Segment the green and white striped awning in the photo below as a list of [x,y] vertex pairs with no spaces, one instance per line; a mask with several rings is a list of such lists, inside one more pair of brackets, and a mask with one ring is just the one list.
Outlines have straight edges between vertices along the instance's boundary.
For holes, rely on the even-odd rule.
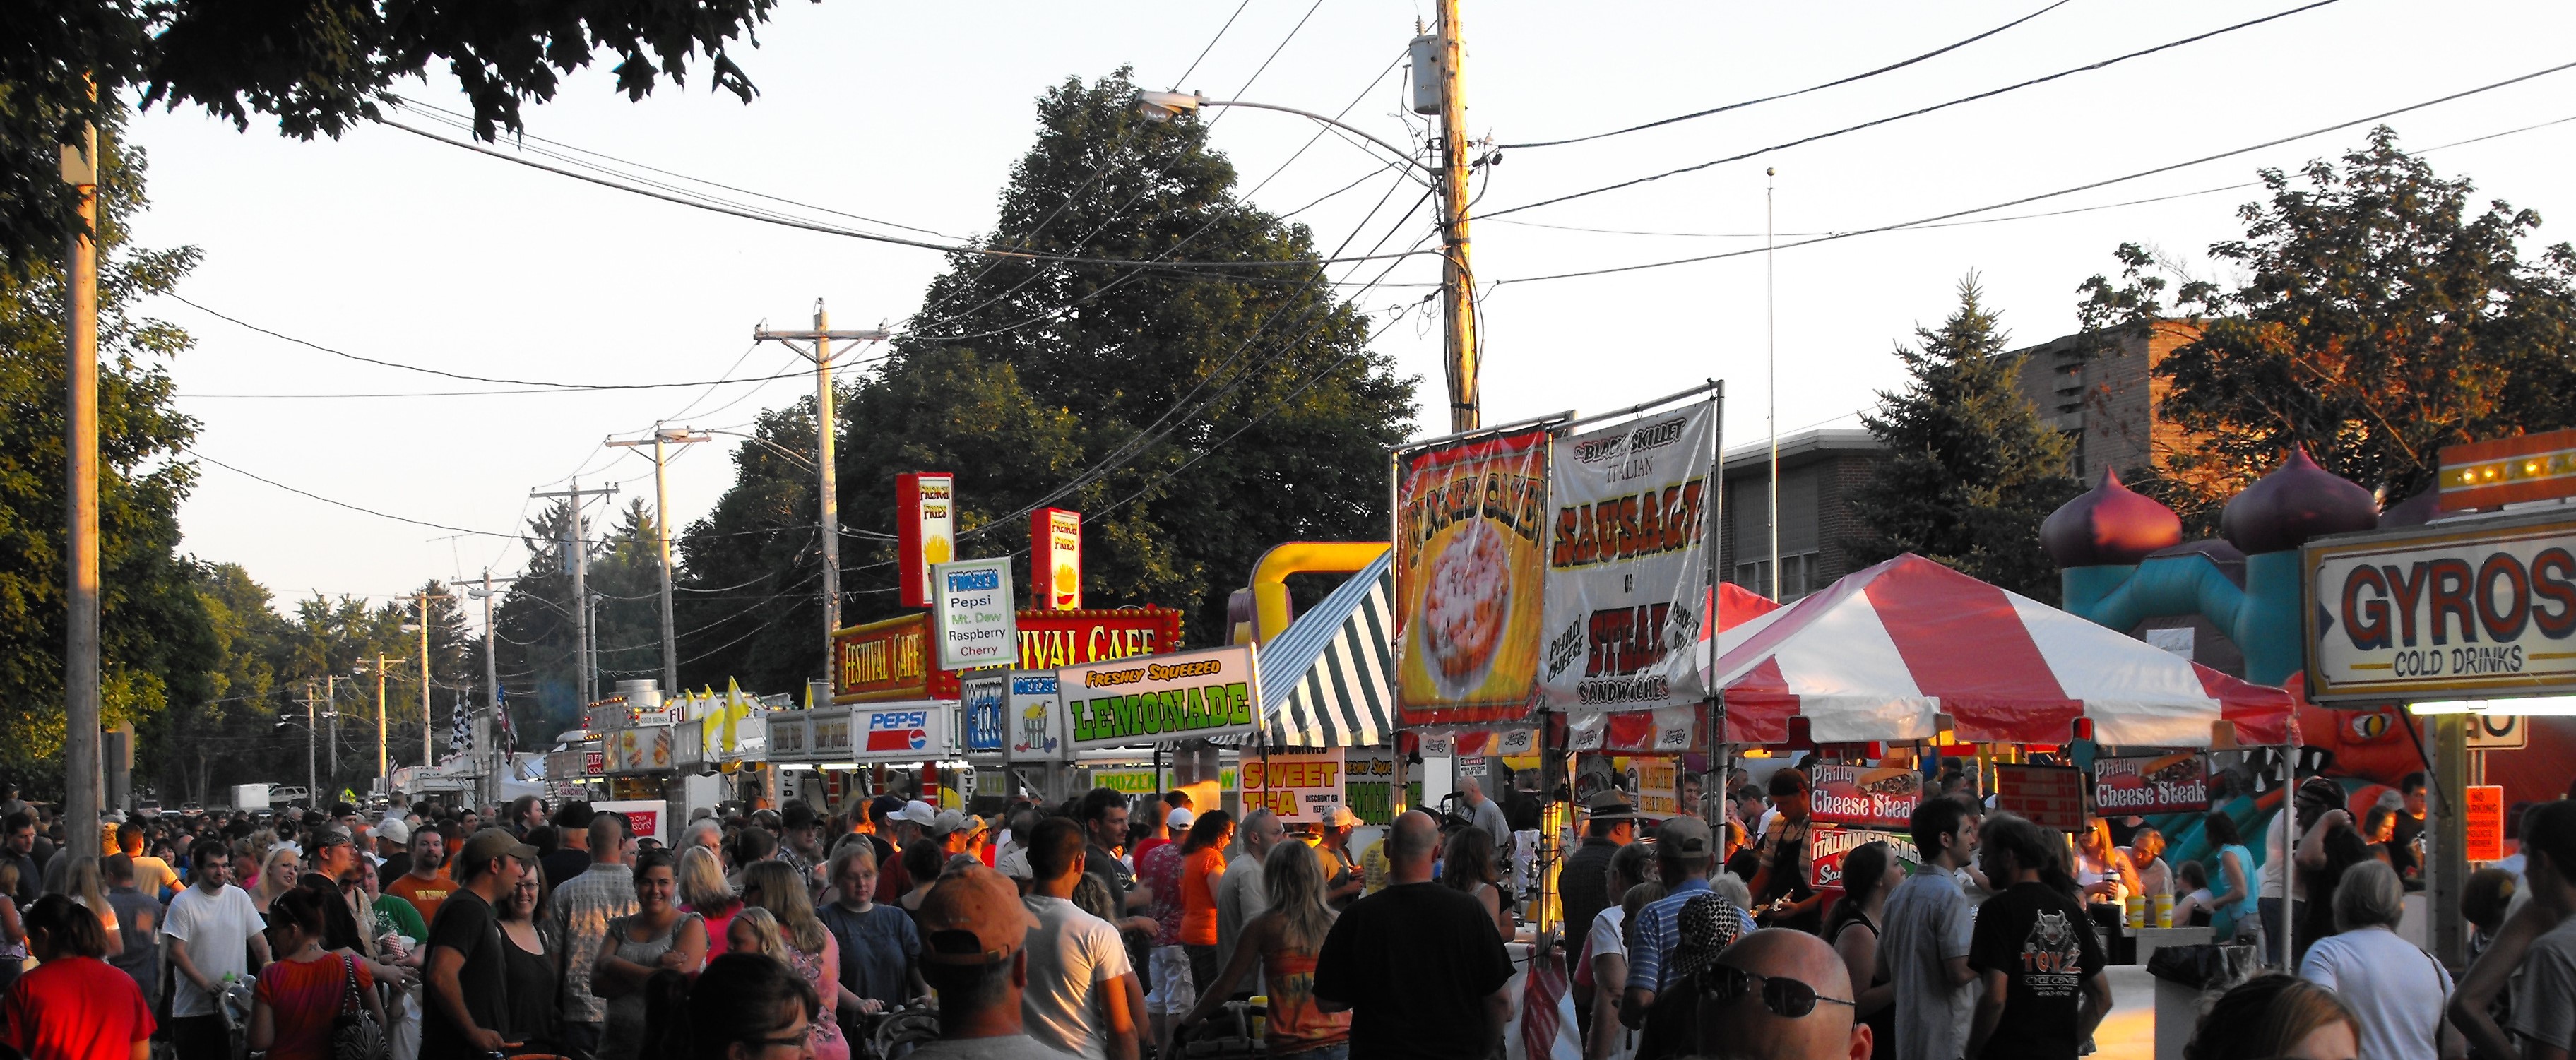
[[1322,748],[1385,745],[1392,737],[1393,696],[1391,647],[1393,578],[1390,552],[1363,569],[1261,648],[1258,663],[1268,746]]

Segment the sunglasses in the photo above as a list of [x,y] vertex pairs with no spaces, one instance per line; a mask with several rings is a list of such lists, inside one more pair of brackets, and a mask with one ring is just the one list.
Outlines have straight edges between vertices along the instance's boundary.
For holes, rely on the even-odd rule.
[[1819,1001],[1857,1008],[1855,1001],[1821,996],[1809,984],[1790,978],[1765,976],[1729,965],[1719,964],[1710,968],[1710,991],[1722,1001],[1731,1003],[1755,991],[1757,984],[1763,1005],[1774,1014],[1791,1019],[1802,1018],[1812,1013]]

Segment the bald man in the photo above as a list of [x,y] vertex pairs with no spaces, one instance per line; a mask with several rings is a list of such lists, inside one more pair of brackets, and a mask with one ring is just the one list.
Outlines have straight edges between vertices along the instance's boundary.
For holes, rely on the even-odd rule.
[[1790,929],[1766,929],[1747,935],[1723,951],[1710,975],[1722,999],[1705,1024],[1725,1031],[1707,1045],[1720,1060],[1867,1060],[1873,1049],[1872,1029],[1855,1019],[1854,995],[1844,962],[1833,948],[1814,935]]
[[1481,778],[1470,776],[1459,777],[1457,789],[1467,807],[1471,823],[1492,835],[1497,855],[1510,852],[1513,835],[1502,808],[1484,792]]
[[1409,812],[1396,819],[1384,844],[1389,866],[1390,886],[1361,898],[1335,920],[1317,958],[1311,992],[1320,1011],[1351,1011],[1350,1060],[1403,1057],[1433,1060],[1482,1060],[1493,1052],[1510,1006],[1505,989],[1513,966],[1483,906],[1467,894],[1432,882],[1432,862],[1439,839],[1436,822],[1421,812]]

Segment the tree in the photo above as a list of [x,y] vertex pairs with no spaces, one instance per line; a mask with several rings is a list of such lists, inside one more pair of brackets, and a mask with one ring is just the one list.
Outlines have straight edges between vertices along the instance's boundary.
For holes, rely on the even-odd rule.
[[59,180],[57,145],[77,144],[85,123],[105,127],[129,98],[145,107],[195,105],[246,130],[252,113],[277,117],[282,133],[300,138],[337,136],[358,121],[379,120],[398,80],[425,77],[433,62],[456,79],[472,104],[477,137],[490,141],[500,128],[519,131],[521,103],[552,99],[561,75],[587,66],[598,52],[616,57],[617,90],[641,99],[665,76],[682,84],[693,59],[705,63],[713,86],[748,101],[756,91],[727,49],[765,19],[777,0],[524,0],[495,4],[296,0],[280,3],[227,3],[214,0],[13,0],[0,6],[0,266],[21,267],[58,257],[62,236],[78,228],[74,194]]
[[[2176,508],[2212,510],[2249,481],[2271,470],[2292,445],[2305,445],[2322,466],[2379,492],[2392,505],[2431,486],[2442,446],[2576,424],[2576,251],[2560,242],[2523,261],[2520,243],[2540,226],[2540,216],[2497,199],[2478,210],[2468,178],[2447,179],[2398,147],[2396,133],[2383,125],[2340,162],[2313,161],[2295,177],[2276,169],[2260,171],[2270,199],[2239,208],[2247,235],[2211,246],[2210,255],[2246,275],[2234,290],[2203,281],[2173,285],[2178,309],[2203,330],[2155,369],[2170,385],[2157,414],[2193,433],[2196,449],[2175,456],[2168,475],[2199,487]],[[2087,328],[2138,327],[2169,312],[2161,298],[2170,285],[2152,257],[2131,243],[2119,249],[2123,278],[2092,277],[2080,289]]]
[[[560,499],[529,523],[528,546],[532,554],[526,571],[500,600],[494,617],[497,669],[524,747],[541,742],[566,729],[580,727],[587,707],[578,665],[578,629],[572,608],[572,577],[566,558],[572,509]],[[586,586],[594,605],[593,641],[602,694],[608,693],[617,679],[658,679],[660,674],[657,531],[639,499],[624,508],[619,524],[602,539],[595,522],[588,523]],[[479,672],[470,683],[480,688]]]
[[[101,129],[102,174],[98,304],[101,363],[99,392],[102,615],[102,721],[106,726],[145,721],[169,705],[210,699],[207,676],[219,656],[192,563],[178,554],[177,507],[195,481],[193,467],[179,459],[197,424],[171,406],[172,384],[164,364],[191,345],[185,331],[135,312],[141,298],[172,289],[199,259],[195,247],[151,251],[129,244],[128,221],[146,205],[144,152],[123,146],[113,124]],[[63,655],[68,611],[64,561],[66,372],[63,274],[57,266],[41,262],[14,272],[0,270],[0,558],[0,688],[0,768],[38,791],[59,789],[64,735]]]
[[[1194,119],[1155,125],[1134,113],[1135,87],[1124,70],[1091,83],[1069,78],[1038,99],[1039,136],[1002,193],[994,244],[1054,255],[1279,264],[1228,268],[1106,266],[958,253],[929,288],[923,309],[880,369],[845,388],[838,431],[847,621],[893,616],[894,476],[910,470],[955,473],[963,555],[1024,554],[1026,511],[1043,504],[1085,512],[1085,602],[1106,606],[1159,603],[1187,610],[1191,643],[1222,642],[1225,598],[1268,547],[1294,539],[1382,539],[1387,531],[1386,454],[1409,430],[1415,383],[1367,348],[1370,322],[1302,259],[1318,256],[1310,232],[1235,199],[1236,171]],[[813,406],[808,402],[766,415],[737,458],[736,484],[686,539],[685,679],[789,690],[821,672],[819,600],[814,598]]]
[[2008,336],[1998,328],[1998,315],[1983,307],[1977,278],[1972,274],[1958,285],[1959,306],[1937,331],[1917,328],[1915,349],[1899,345],[1895,351],[1912,378],[1903,392],[1880,392],[1878,410],[1862,419],[1884,450],[1872,478],[1853,495],[1855,513],[1866,532],[1850,545],[1855,563],[1870,563],[1906,552],[1918,553],[2012,591],[2051,603],[2059,598],[2055,574],[2037,539],[2040,521],[2080,489],[2068,473],[2071,446],[2068,439],[2046,423],[2017,385],[2025,358],[2007,353]]

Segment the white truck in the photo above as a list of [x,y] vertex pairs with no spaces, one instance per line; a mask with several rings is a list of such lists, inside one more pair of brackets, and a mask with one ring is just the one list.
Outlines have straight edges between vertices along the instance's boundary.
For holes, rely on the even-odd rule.
[[270,784],[241,784],[233,786],[233,807],[238,810],[249,811],[267,811],[270,807]]

